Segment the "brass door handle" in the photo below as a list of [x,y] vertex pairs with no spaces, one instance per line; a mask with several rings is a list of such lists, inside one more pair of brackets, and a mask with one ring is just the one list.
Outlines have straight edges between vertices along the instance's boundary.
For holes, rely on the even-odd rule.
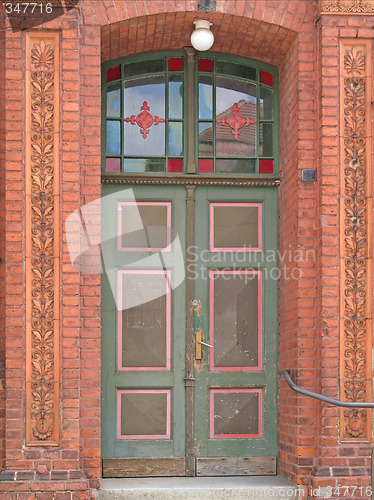
[[202,340],[203,336],[201,330],[197,330],[199,331],[196,331],[196,337],[195,352],[195,356],[196,360],[201,360],[202,358],[202,345],[212,348],[213,346],[207,343]]
[[206,346],[210,348],[214,347],[213,346],[207,343],[202,341],[198,341],[198,343],[199,343]]

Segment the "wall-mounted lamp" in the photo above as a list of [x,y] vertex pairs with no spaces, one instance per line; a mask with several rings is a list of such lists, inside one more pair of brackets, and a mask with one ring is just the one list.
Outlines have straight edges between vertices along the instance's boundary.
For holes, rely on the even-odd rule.
[[214,42],[214,36],[210,29],[212,23],[206,20],[194,20],[195,29],[191,36],[191,43],[195,50],[200,51],[204,51],[209,50],[212,46]]

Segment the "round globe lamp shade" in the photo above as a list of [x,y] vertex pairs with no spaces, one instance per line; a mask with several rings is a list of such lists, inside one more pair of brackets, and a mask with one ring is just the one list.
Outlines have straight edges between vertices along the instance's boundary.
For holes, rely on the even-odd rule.
[[212,24],[208,21],[204,20],[198,20],[194,21],[195,29],[191,36],[191,43],[195,50],[200,51],[204,51],[209,50],[212,46],[214,42],[214,36],[210,29]]

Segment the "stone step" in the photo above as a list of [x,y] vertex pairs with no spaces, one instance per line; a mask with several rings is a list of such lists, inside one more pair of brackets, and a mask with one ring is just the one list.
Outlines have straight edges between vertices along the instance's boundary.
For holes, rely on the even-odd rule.
[[198,500],[241,499],[253,499],[270,500],[275,498],[290,499],[297,499],[302,498],[298,489],[278,476],[244,476],[239,477],[206,477],[158,478],[141,478],[105,479],[101,480],[101,488],[95,492],[98,500],[187,500],[193,499]]

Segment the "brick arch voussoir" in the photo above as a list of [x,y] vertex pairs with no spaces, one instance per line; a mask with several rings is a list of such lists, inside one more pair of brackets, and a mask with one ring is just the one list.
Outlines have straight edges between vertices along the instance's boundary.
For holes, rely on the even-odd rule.
[[318,0],[276,0],[215,0],[216,12],[205,13],[198,10],[198,0],[126,0],[94,0],[81,0],[80,5],[85,14],[95,19],[95,23],[102,26],[128,20],[137,17],[188,12],[196,16],[210,16],[216,14],[227,14],[231,16],[246,18],[277,25],[283,28],[299,32],[308,15],[317,16]]
[[213,23],[212,30],[215,36],[215,40],[212,51],[233,54],[263,61],[278,67],[298,34],[294,31],[272,23],[247,17],[218,12],[203,13],[194,11],[176,11],[130,18],[113,24],[102,25],[101,48],[103,62],[133,54],[165,50],[179,49],[190,45],[190,36],[193,30],[193,21],[200,17],[208,18]]

